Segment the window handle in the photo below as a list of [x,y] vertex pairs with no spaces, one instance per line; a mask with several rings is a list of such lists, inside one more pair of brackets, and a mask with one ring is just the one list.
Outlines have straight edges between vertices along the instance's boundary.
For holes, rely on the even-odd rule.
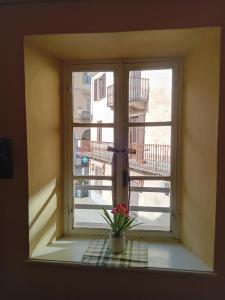
[[124,187],[128,185],[129,177],[128,172],[129,171],[125,170],[123,172],[123,185]]

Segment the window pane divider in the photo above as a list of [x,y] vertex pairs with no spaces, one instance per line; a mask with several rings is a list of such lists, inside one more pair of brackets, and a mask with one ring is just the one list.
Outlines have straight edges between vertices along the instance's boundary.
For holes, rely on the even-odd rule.
[[130,211],[147,212],[157,212],[168,213],[170,212],[170,208],[168,207],[155,207],[139,206],[130,206]]
[[115,124],[113,123],[73,123],[72,127],[88,127],[88,128],[92,127],[96,128],[95,127],[113,128],[114,128]]
[[174,125],[172,123],[172,121],[164,121],[166,122],[162,121],[164,122],[134,122],[130,123],[129,121],[128,126],[129,127],[142,127],[153,126],[151,127],[156,126],[170,126]]
[[143,176],[130,176],[130,181],[135,180],[150,180],[154,181],[152,180],[157,181],[171,181],[171,177],[169,176],[145,176],[141,175]]
[[145,192],[161,193],[170,193],[170,188],[153,187],[133,187],[131,186],[130,190],[133,191],[138,192],[136,191]]
[[75,189],[78,190],[105,190],[103,191],[108,190],[112,190],[112,186],[105,186],[89,185],[75,185]]
[[[168,193],[170,192],[170,188],[152,187],[131,187],[130,190],[133,191],[149,192],[160,193]],[[75,188],[78,190],[112,190],[112,186],[100,185],[102,186],[92,185],[75,185]]]
[[88,175],[90,176],[84,175],[74,175],[73,178],[73,180],[80,180],[78,179],[87,180],[113,180],[113,177],[112,176],[108,176],[94,175]]
[[[168,213],[170,212],[170,208],[168,207],[157,207],[139,206],[130,206],[130,211],[147,212],[157,212]],[[104,205],[80,204],[76,204],[74,205],[76,209],[92,209],[94,210],[99,209],[103,209],[103,208],[107,210],[111,210],[112,209],[112,205]]]

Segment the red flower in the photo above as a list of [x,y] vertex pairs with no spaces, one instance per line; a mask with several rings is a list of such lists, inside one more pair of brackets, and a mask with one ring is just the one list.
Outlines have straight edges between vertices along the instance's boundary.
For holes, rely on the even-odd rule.
[[120,214],[126,217],[129,217],[129,211],[126,205],[127,204],[122,204],[124,203],[120,204],[119,203],[116,207],[115,206],[111,212],[114,214]]

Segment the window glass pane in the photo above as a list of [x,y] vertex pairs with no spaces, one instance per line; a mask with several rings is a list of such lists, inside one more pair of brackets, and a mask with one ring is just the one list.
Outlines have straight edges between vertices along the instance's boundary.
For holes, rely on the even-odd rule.
[[72,72],[72,89],[73,111],[73,121],[76,123],[95,123],[99,122],[106,123],[112,123],[114,120],[114,113],[113,109],[114,103],[114,72]]
[[112,182],[107,180],[94,180],[80,179],[74,181],[74,202],[76,206],[76,204],[93,205],[112,205]]
[[168,181],[154,180],[155,181],[147,180],[131,180],[130,206],[158,207],[162,207],[169,208],[170,206],[170,182]]
[[78,127],[73,129],[73,174],[78,176],[83,175],[90,175],[111,176],[112,152],[107,151],[108,146],[113,146],[113,128],[88,128]]
[[[101,215],[102,211],[101,209],[76,209],[74,212],[74,228],[105,228],[105,229],[109,228],[109,226]],[[108,211],[109,213],[111,212],[109,211]]]
[[130,215],[136,218],[136,222],[141,224],[133,228],[140,230],[157,230],[170,231],[170,181],[154,180],[131,180],[130,206]]
[[158,127],[129,127],[129,148],[133,149],[137,152],[134,154],[129,154],[130,174],[132,176],[138,175],[159,176],[169,176],[171,168],[171,126],[162,126]]
[[130,122],[154,122],[171,121],[171,113],[172,91],[172,69],[164,69],[160,70],[151,70],[129,71],[129,118]]
[[105,205],[110,206],[106,208],[108,208],[110,212],[112,208],[112,182],[108,180],[93,180],[81,179],[75,180],[73,185],[74,191],[74,221],[73,223],[74,227],[88,227],[93,228],[100,227],[106,227],[106,223],[104,219],[101,215],[102,211],[102,206]]
[[141,212],[131,212],[131,216],[136,218],[136,222],[141,224],[133,228],[132,230],[155,230],[166,231],[170,231],[170,213],[150,212],[145,212],[139,211]]

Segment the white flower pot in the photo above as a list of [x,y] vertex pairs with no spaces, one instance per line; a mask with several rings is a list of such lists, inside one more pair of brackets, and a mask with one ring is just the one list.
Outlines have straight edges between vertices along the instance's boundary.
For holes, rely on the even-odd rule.
[[112,253],[122,253],[125,249],[125,234],[123,233],[121,237],[113,237],[113,233],[111,232],[110,231],[109,238],[109,242],[108,240],[110,251],[111,249]]

